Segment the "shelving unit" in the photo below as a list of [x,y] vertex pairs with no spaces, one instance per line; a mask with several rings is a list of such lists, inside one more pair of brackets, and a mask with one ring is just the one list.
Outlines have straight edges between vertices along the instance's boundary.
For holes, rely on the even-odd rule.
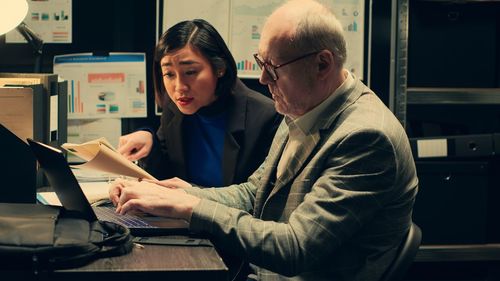
[[407,73],[408,61],[407,57],[408,53],[408,21],[409,11],[408,0],[392,0],[392,7],[393,15],[391,19],[391,56],[389,84],[389,107],[394,113],[403,126],[406,126],[407,87]]
[[[391,38],[390,93],[390,107],[405,128],[412,116],[408,114],[408,108],[412,106],[430,106],[435,109],[439,106],[440,111],[449,106],[493,106],[500,105],[500,87],[500,67],[500,59],[496,57],[496,73],[489,76],[497,80],[496,85],[477,85],[480,87],[460,87],[465,83],[458,83],[458,87],[444,83],[443,88],[438,85],[409,85],[409,42],[412,38],[409,27],[412,9],[410,5],[426,2],[427,8],[430,3],[448,5],[464,5],[472,3],[482,5],[500,5],[500,1],[477,0],[473,1],[469,0],[392,0]],[[455,264],[457,268],[472,268],[489,272],[486,280],[500,280],[498,269],[500,266],[500,243],[495,242],[482,244],[450,244],[430,245],[422,244],[416,257],[414,266],[419,272],[417,280],[458,280],[457,276],[443,276],[455,274],[439,272],[441,268],[450,268],[450,264]],[[424,56],[421,58],[430,60],[422,64],[428,64],[431,77],[436,78],[433,83],[439,82],[439,72],[434,73],[433,64],[441,63]],[[500,43],[500,21],[497,16],[496,23],[496,41]],[[471,70],[470,66],[464,65],[463,71],[470,71],[476,73],[481,71],[480,67]],[[435,43],[431,39],[425,41],[426,47]],[[421,226],[424,238],[426,234],[425,228]],[[407,276],[408,280],[414,280],[415,276]],[[484,281],[484,276],[476,278]],[[500,52],[498,50],[495,56],[500,56]],[[464,40],[468,40],[468,36],[464,35]],[[420,82],[427,76],[421,76]],[[464,218],[464,222],[468,219]]]
[[407,98],[407,105],[418,104],[446,104],[450,105],[457,104],[479,105],[484,104],[500,104],[500,88],[434,88],[412,87],[408,87],[406,92]]
[[500,244],[469,244],[465,245],[421,245],[414,262],[441,262],[445,261],[448,262],[452,261],[455,262],[462,261],[500,261]]
[[[408,51],[411,34],[409,34],[410,14],[410,10],[409,5],[420,2],[463,5],[468,4],[485,4],[494,5],[499,4],[500,1],[494,0],[419,0],[412,1],[406,0],[392,0],[392,7],[393,15],[391,25],[391,50],[390,83],[390,107],[401,122],[405,126],[407,122],[407,106],[415,104],[446,105],[462,104],[479,105],[483,105],[500,104],[500,88],[483,87],[479,88],[469,87],[413,87],[408,84]],[[477,62],[477,69],[471,69],[466,66],[463,67],[463,72],[467,72],[474,73],[481,72],[481,61]],[[496,71],[497,73],[495,79],[500,80],[499,68],[500,68],[500,63],[498,58],[490,58],[497,61]],[[428,61],[429,73],[434,71],[433,64],[441,62]],[[431,47],[435,42],[429,41],[424,44]],[[467,55],[471,57],[475,57],[473,53]],[[437,72],[434,76],[438,76],[442,73]],[[500,81],[499,80],[496,87],[500,87]],[[469,39],[464,35],[464,41]],[[423,56],[422,60],[429,59]],[[497,22],[497,29],[500,24]],[[497,31],[497,41],[499,40]],[[476,43],[480,45],[481,41]],[[496,57],[500,56],[498,52]]]

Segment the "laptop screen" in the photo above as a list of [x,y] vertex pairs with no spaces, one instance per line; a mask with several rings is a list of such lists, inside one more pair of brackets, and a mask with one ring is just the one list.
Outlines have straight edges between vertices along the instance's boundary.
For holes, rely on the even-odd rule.
[[54,189],[61,202],[65,209],[79,212],[89,221],[96,221],[97,218],[80,187],[78,182],[71,170],[62,152],[62,151],[42,143],[29,139],[28,140],[29,144],[36,156],[41,167],[44,171],[50,184]]

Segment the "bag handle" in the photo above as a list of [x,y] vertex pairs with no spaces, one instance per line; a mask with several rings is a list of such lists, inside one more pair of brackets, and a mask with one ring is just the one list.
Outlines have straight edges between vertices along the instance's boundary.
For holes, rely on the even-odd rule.
[[95,245],[101,246],[101,250],[98,257],[109,257],[121,255],[131,252],[133,247],[133,243],[132,238],[130,234],[130,230],[123,226],[112,222],[104,221],[98,221],[103,230],[104,239]]

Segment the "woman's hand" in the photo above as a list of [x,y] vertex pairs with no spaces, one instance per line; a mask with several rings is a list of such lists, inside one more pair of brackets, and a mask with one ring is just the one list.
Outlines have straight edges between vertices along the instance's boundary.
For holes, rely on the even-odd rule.
[[143,179],[143,181],[151,182],[164,187],[181,189],[193,186],[189,183],[177,177],[175,177],[173,178],[160,181],[151,180],[147,179]]
[[138,131],[122,136],[119,139],[118,152],[123,155],[128,159],[132,161],[136,161],[149,155],[153,145],[153,135],[148,131]]

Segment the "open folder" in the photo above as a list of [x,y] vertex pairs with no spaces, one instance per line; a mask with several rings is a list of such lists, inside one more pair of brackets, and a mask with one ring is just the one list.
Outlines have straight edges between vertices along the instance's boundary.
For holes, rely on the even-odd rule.
[[104,138],[101,138],[80,144],[64,143],[61,147],[86,161],[84,164],[72,165],[73,168],[97,170],[104,172],[136,178],[142,178],[156,180],[153,176],[123,156]]

